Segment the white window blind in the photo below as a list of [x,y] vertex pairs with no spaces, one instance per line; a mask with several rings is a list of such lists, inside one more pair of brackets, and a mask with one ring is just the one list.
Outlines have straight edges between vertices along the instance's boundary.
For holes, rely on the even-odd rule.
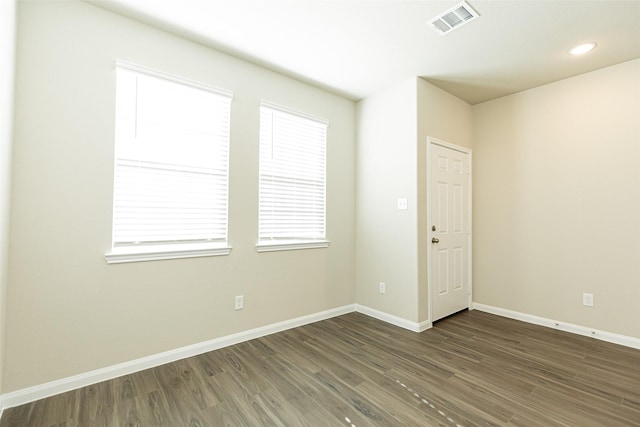
[[259,244],[271,244],[313,241],[324,241],[326,237],[326,193],[326,143],[327,121],[263,102],[261,106],[260,127],[259,202]]
[[227,243],[229,137],[231,93],[204,85],[118,61],[117,68],[115,173],[113,219],[113,247],[193,244],[198,243]]

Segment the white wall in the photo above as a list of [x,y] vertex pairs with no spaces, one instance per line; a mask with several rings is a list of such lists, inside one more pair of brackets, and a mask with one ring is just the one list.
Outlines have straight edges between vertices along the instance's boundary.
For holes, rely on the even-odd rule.
[[429,309],[428,278],[428,264],[427,249],[430,224],[427,223],[427,142],[427,138],[432,137],[449,143],[468,148],[472,148],[473,131],[473,118],[472,107],[467,103],[426,81],[418,78],[417,83],[418,146],[417,162],[418,176],[418,215],[417,226],[419,294],[419,318],[421,322],[430,319]]
[[[633,337],[640,337],[640,192],[640,59],[638,59],[474,106],[475,126],[474,155],[474,294],[476,302]],[[595,305],[592,309],[582,305],[582,292],[594,294]]]
[[16,5],[15,0],[9,1],[0,1],[0,394],[3,390],[3,373],[5,354],[6,293],[8,280],[8,256],[11,180],[11,166],[13,131],[14,99],[15,42],[16,14]]
[[[81,2],[23,2],[19,3],[14,159],[11,164],[11,146],[14,2],[0,2],[0,28],[9,35],[0,39],[0,125],[1,171],[0,208],[0,311],[6,304],[4,346],[0,352],[1,392],[7,392],[191,344],[355,302],[413,322],[427,321],[426,136],[430,136],[474,149],[474,289],[477,302],[639,337],[640,268],[634,256],[640,252],[639,147],[640,59],[472,107],[421,79],[410,79],[356,104],[334,95]],[[234,249],[230,256],[114,265],[106,265],[103,256],[110,246],[113,166],[114,64],[116,57],[233,91],[230,194],[230,241]],[[261,98],[329,119],[328,176],[328,249],[256,254],[257,214],[258,108]],[[595,293],[596,306],[590,310],[580,305],[582,291]],[[233,311],[233,296],[245,295],[245,310]],[[408,199],[407,211],[395,208],[400,197]],[[378,294],[378,282],[387,282],[387,295]],[[8,171],[14,169],[10,204]],[[7,256],[8,232],[13,243]]]
[[[356,275],[357,303],[414,322],[421,323],[429,320],[427,272],[427,229],[426,142],[428,136],[470,148],[472,137],[472,114],[470,105],[420,78],[413,78],[361,101],[357,105],[358,146],[357,151]],[[397,210],[397,197],[408,199],[408,210]],[[378,284],[381,280],[386,283],[387,294],[378,293]]]
[[[265,325],[354,303],[354,239],[355,157],[354,103],[339,97],[82,2],[21,2],[18,7],[18,45],[14,171],[6,343],[5,393],[11,391]],[[103,259],[111,244],[115,73],[116,57],[233,91],[230,178],[230,242],[233,248],[230,256],[107,265]],[[256,253],[259,100],[264,99],[328,119],[327,230],[331,246],[327,249]],[[245,309],[233,311],[234,296],[244,294]]]
[[[357,259],[356,272],[357,303],[414,322],[418,322],[417,267],[417,168],[416,164],[417,148],[417,114],[416,79],[412,78],[357,103],[357,181],[356,246]],[[397,198],[407,198],[408,210],[397,210]],[[386,294],[379,294],[378,289],[379,282],[386,282]]]

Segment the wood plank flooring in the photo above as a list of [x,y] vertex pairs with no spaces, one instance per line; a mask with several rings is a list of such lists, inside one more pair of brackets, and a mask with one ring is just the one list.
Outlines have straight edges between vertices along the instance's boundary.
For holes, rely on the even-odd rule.
[[640,426],[640,351],[503,318],[476,311],[461,313],[437,323],[432,329],[419,334],[407,331],[357,313],[353,313],[254,340],[6,410],[0,422],[0,427],[27,426],[191,426],[448,426]]

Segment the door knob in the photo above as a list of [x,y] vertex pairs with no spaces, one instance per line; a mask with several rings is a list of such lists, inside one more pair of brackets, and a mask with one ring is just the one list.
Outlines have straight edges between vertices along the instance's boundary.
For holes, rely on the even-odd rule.
[[435,237],[432,238],[432,243],[439,243],[439,239]]

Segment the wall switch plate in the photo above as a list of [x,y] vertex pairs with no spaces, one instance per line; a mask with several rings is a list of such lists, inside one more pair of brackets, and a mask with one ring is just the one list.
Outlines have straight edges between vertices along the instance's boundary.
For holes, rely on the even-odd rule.
[[381,294],[385,294],[386,292],[386,283],[384,282],[379,282],[379,293]]
[[583,304],[584,306],[593,307],[594,305],[594,298],[593,294],[585,293],[583,293]]
[[243,295],[241,295],[235,297],[235,310],[242,310],[243,308]]
[[397,201],[397,209],[400,210],[407,210],[408,208],[408,202],[406,198],[398,198]]

